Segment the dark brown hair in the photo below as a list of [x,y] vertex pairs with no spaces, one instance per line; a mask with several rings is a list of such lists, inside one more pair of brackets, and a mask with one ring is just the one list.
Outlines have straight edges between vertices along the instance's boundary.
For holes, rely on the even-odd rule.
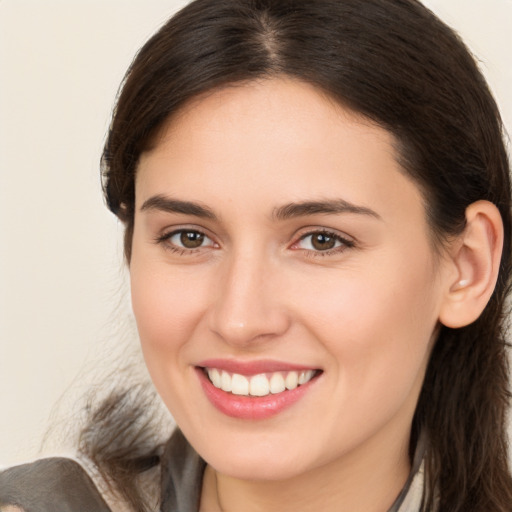
[[430,361],[412,427],[413,446],[420,430],[426,432],[430,441],[426,456],[427,489],[423,510],[431,511],[433,495],[439,496],[439,510],[453,512],[509,511],[512,503],[512,479],[508,468],[506,419],[509,397],[505,333],[505,299],[509,289],[511,224],[509,167],[498,109],[477,66],[458,36],[416,0],[195,0],[174,16],[138,53],[127,74],[118,99],[103,156],[104,191],[109,208],[126,224],[125,253],[129,262],[134,219],[135,181],[138,159],[166,121],[195,96],[229,84],[283,75],[307,82],[395,135],[401,165],[422,191],[429,223],[437,245],[465,227],[465,209],[473,202],[484,199],[498,206],[504,223],[505,241],[497,286],[480,319],[462,329],[441,328]]

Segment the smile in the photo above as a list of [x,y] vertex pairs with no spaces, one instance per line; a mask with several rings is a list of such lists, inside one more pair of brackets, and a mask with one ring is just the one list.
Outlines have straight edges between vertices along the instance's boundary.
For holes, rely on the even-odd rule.
[[226,371],[215,368],[205,368],[205,371],[210,381],[216,388],[233,395],[246,396],[263,397],[272,394],[279,394],[289,390],[293,390],[299,386],[303,385],[310,381],[317,373],[315,370],[263,373],[251,376],[246,376],[236,373],[230,373]]
[[227,416],[243,420],[264,420],[272,417],[287,409],[305,397],[320,379],[324,372],[320,369],[316,369],[274,361],[264,361],[244,362],[229,360],[220,360],[216,359],[203,362],[195,368],[200,383],[207,398],[218,411]]

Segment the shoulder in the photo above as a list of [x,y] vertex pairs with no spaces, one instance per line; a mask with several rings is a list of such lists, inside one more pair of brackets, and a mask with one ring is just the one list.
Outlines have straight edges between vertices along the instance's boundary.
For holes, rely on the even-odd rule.
[[92,480],[80,464],[73,460],[66,458],[56,457],[43,459],[32,463],[16,466],[0,472],[0,511],[17,510],[7,506],[18,506],[25,512],[81,512],[86,510],[92,512],[111,512]]

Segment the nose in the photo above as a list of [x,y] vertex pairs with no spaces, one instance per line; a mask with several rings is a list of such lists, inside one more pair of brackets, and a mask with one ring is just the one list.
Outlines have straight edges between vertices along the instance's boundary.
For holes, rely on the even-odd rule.
[[231,262],[226,261],[217,278],[218,288],[214,295],[214,302],[211,306],[209,318],[209,328],[225,342],[236,347],[259,346],[266,341],[273,340],[286,332],[290,325],[290,316],[281,297],[280,289],[281,282],[279,269],[277,265],[253,254],[232,256]]

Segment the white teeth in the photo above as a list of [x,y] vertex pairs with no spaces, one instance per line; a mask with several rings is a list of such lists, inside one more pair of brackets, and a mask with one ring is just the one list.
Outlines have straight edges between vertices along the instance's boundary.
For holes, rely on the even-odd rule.
[[208,375],[215,387],[220,388],[221,386],[221,376],[219,372],[216,368],[212,368],[214,369],[208,369]]
[[298,373],[296,372],[289,372],[287,376],[286,375],[285,383],[287,390],[291,390],[295,389],[298,385]]
[[264,374],[259,375],[251,376],[249,391],[250,395],[255,396],[265,396],[269,394],[269,382],[267,378]]
[[230,374],[224,371],[222,371],[221,378],[221,383],[220,388],[225,391],[227,392],[231,392],[232,388],[232,380]]
[[233,394],[238,395],[249,395],[249,382],[247,378],[241,375],[237,374],[233,374],[231,381],[231,390]]
[[271,374],[260,374],[248,377],[238,374],[231,374],[225,371],[214,368],[208,368],[207,373],[210,380],[215,387],[221,389],[226,392],[231,392],[236,395],[262,397],[271,394],[277,394],[287,390],[292,390],[308,382],[315,376],[315,370],[282,372],[275,372]]
[[312,370],[308,370],[300,373],[298,380],[298,384],[300,385],[304,384],[310,380],[314,375],[314,371]]
[[276,394],[282,392],[286,389],[285,382],[283,375],[280,373],[274,373],[271,378],[270,381],[270,389],[271,393]]

